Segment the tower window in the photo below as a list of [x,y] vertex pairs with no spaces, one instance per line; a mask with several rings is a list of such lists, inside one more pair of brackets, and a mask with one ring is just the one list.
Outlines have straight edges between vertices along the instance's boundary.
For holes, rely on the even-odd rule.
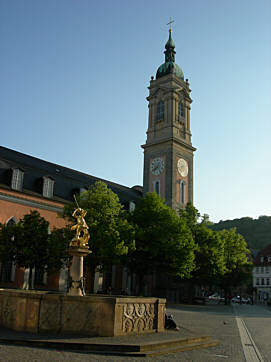
[[186,183],[185,181],[181,181],[180,184],[180,202],[183,204],[187,203],[186,202]]
[[184,118],[184,105],[181,101],[178,106],[178,114],[179,118]]
[[154,180],[153,188],[157,195],[160,195],[160,180],[156,180],[155,182]]
[[43,188],[43,192],[42,192],[44,197],[51,198],[53,196],[53,192],[54,180],[52,178],[48,177],[44,177]]
[[157,120],[163,120],[164,118],[164,103],[163,101],[159,101],[159,103],[157,105]]
[[12,175],[11,188],[15,190],[22,190],[23,180],[23,178],[24,174],[22,170],[18,168],[14,169],[13,168]]

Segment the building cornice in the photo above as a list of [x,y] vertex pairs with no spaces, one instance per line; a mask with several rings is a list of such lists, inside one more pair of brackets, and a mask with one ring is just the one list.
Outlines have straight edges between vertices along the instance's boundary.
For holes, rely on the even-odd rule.
[[0,192],[0,200],[23,205],[31,207],[33,207],[50,211],[56,212],[58,213],[63,211],[63,207],[59,206],[51,205],[50,204],[34,200],[28,199],[21,197]]
[[184,147],[190,149],[188,150],[196,151],[196,148],[192,146],[192,145],[182,141],[174,137],[170,137],[172,138],[160,139],[162,140],[157,140],[154,142],[149,142],[143,145],[140,146],[144,149],[145,149],[154,145],[162,144],[170,142],[176,143]]

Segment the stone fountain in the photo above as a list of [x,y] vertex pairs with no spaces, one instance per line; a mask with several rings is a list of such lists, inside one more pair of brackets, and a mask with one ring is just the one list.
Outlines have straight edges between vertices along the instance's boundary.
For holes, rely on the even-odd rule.
[[77,205],[77,209],[74,210],[73,215],[77,220],[77,224],[73,225],[71,229],[76,231],[76,236],[70,241],[69,252],[73,259],[70,274],[70,287],[68,293],[53,293],[45,291],[32,291],[0,289],[0,326],[19,331],[35,333],[43,333],[68,334],[94,336],[116,336],[164,331],[165,299],[151,298],[99,295],[85,295],[83,273],[83,263],[84,257],[91,253],[88,246],[89,234],[88,227],[84,218],[87,212]]

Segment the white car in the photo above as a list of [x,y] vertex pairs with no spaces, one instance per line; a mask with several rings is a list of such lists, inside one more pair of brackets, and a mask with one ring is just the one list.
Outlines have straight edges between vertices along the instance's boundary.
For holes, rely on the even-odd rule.
[[222,298],[218,293],[215,293],[213,294],[208,297],[209,300],[218,301],[223,301],[225,300],[223,296]]
[[242,297],[242,298],[239,296],[235,296],[237,297],[234,297],[231,299],[232,303],[251,304],[251,300],[248,296],[248,298],[246,297]]

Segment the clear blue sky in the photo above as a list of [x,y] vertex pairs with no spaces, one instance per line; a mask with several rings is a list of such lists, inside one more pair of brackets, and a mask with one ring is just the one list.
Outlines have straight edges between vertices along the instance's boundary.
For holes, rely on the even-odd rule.
[[213,221],[249,216],[256,218],[260,215],[270,215],[271,197],[271,0],[173,0],[169,1],[151,0],[128,1],[124,0],[0,0],[0,95],[1,145],[59,164],[128,186],[143,183],[143,151],[139,146],[145,143],[147,123],[147,100],[149,80],[164,60],[164,46],[168,38],[168,22],[170,16],[174,18],[173,36],[176,46],[176,61],[190,82],[193,100],[191,114],[192,140],[197,150],[195,154],[194,203],[201,213],[207,213]]

